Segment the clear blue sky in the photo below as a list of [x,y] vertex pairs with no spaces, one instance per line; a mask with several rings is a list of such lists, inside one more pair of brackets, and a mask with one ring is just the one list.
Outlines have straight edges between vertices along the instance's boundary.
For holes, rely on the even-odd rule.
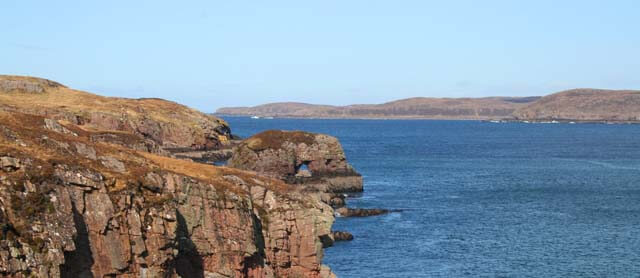
[[207,112],[223,106],[243,106],[279,101],[296,101],[327,104],[378,103],[400,98],[419,96],[449,97],[503,95],[539,95],[573,87],[626,88],[640,89],[640,0],[621,1],[383,1],[361,0],[297,1],[47,1],[7,0],[2,2],[0,22],[0,73],[46,77],[73,87],[105,95],[132,97],[160,97],[180,102]]

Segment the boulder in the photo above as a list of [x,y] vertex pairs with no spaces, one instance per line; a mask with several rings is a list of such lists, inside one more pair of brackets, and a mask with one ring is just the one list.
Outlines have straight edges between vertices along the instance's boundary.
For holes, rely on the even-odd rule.
[[19,159],[13,157],[7,156],[4,156],[0,157],[0,169],[4,170],[6,172],[10,172],[15,171],[21,168],[21,163]]

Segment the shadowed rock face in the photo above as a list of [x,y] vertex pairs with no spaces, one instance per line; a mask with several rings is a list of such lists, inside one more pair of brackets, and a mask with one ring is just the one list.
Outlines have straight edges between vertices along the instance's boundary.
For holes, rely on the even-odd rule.
[[361,192],[363,188],[362,178],[347,161],[343,149],[336,138],[327,135],[296,131],[284,131],[272,130],[257,134],[245,140],[234,148],[233,155],[227,166],[241,169],[255,171],[264,175],[280,179],[290,184],[304,184],[307,188],[323,192],[337,193],[348,192]]
[[[84,130],[73,124],[22,113],[0,111],[0,277],[99,277],[110,276],[133,277],[278,277],[332,277],[331,271],[321,264],[323,240],[331,236],[330,228],[333,221],[333,210],[315,197],[300,193],[295,188],[282,182],[237,169],[223,168],[170,158],[95,139],[105,134],[99,131]],[[111,132],[107,137],[114,141],[128,142],[130,133]]]

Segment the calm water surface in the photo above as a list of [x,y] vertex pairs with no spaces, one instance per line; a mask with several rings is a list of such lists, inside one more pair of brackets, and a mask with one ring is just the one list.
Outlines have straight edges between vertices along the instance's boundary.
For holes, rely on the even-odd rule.
[[608,277],[639,277],[640,270],[640,125],[487,123],[474,121],[382,120],[309,120],[291,119],[255,120],[247,118],[227,117],[235,133],[244,137],[266,129],[303,130],[330,134],[339,138],[350,162],[365,178],[365,192],[362,197],[349,199],[351,207],[402,209],[402,212],[367,218],[338,218],[333,229],[351,231],[356,239],[350,242],[342,242],[326,250],[324,261],[341,277]]

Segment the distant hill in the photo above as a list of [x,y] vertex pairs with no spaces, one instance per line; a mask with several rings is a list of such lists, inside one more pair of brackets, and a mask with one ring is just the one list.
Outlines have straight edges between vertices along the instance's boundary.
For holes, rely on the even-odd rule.
[[513,114],[516,119],[540,121],[545,120],[572,121],[582,121],[635,122],[640,121],[640,91],[632,90],[613,90],[591,89],[574,89],[572,90],[564,91],[546,96],[533,103],[517,109]]
[[318,105],[290,102],[274,103],[250,107],[219,108],[215,113],[220,115],[237,115],[269,117],[306,117],[329,118],[416,118],[439,119],[475,119],[480,120],[509,118],[515,110],[536,101],[540,97],[488,97],[484,98],[412,98],[399,100],[382,104],[338,106]]

